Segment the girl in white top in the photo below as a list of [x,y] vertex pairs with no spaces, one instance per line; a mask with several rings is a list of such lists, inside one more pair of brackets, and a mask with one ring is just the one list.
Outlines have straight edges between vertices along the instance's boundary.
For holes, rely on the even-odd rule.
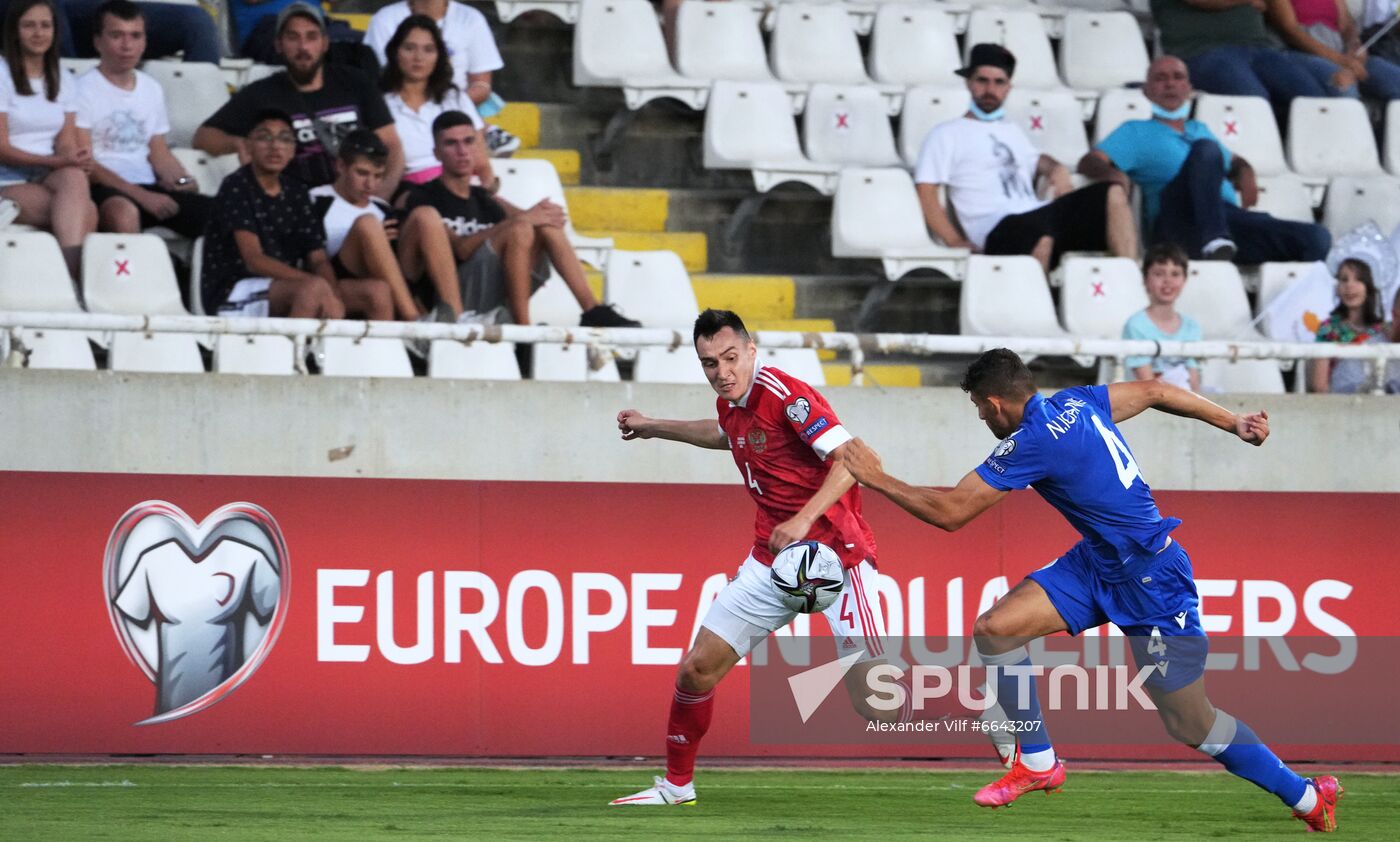
[[3,27],[4,61],[0,69],[0,195],[19,204],[18,222],[52,230],[60,245],[72,277],[79,278],[79,255],[83,238],[97,228],[97,210],[90,198],[87,174],[94,164],[89,150],[82,146],[75,124],[76,102],[71,84],[66,84],[59,67],[54,8],[50,0],[20,0],[10,3]]
[[[457,110],[467,114],[478,131],[484,125],[473,103],[452,81],[452,67],[442,35],[432,19],[422,15],[413,15],[403,20],[386,46],[387,61],[380,83],[403,146],[406,165],[402,183],[409,186],[424,184],[441,175],[442,167],[433,152],[432,122],[443,112]],[[479,150],[476,178],[493,191],[497,183],[482,133],[477,134]]]

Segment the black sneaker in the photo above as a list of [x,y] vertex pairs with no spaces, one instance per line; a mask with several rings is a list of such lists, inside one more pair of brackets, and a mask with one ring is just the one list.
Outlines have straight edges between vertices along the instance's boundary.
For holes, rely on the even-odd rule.
[[600,304],[582,313],[580,320],[580,326],[602,328],[630,328],[641,327],[641,322],[629,319],[617,312],[612,305],[604,305]]
[[521,140],[512,134],[497,126],[488,124],[485,131],[485,142],[491,157],[496,158],[508,157],[521,147]]

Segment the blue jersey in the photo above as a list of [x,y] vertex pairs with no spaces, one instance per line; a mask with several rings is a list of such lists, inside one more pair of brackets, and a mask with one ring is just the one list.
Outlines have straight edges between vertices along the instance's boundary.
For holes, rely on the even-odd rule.
[[1037,394],[1029,398],[1020,427],[1000,443],[975,471],[992,487],[1008,491],[1031,486],[1081,534],[1096,557],[1095,567],[1108,582],[1124,580],[1123,565],[1150,557],[1162,550],[1171,531],[1181,524],[1179,519],[1162,517],[1130,451],[1113,422],[1107,386],[1069,387],[1047,398]]

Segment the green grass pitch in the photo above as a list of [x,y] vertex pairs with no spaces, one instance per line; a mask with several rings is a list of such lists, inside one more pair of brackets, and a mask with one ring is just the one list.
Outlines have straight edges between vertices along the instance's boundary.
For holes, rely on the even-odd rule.
[[[7,840],[210,839],[261,840],[447,838],[487,840],[509,838],[586,840],[669,839],[1004,839],[1022,842],[1080,839],[1134,839],[1282,838],[1306,832],[1275,799],[1221,772],[1074,772],[1059,795],[1030,794],[1008,809],[989,811],[973,806],[970,795],[997,772],[926,772],[908,769],[816,771],[799,769],[701,771],[698,806],[681,808],[609,808],[606,801],[642,788],[650,781],[651,770],[111,765],[0,765],[0,837]],[[1400,776],[1344,773],[1339,832],[1353,839],[1400,839]]]

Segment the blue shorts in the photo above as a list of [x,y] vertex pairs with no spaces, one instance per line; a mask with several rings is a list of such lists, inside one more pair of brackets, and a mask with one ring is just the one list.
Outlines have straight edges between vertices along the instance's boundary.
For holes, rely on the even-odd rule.
[[1051,564],[1028,575],[1044,589],[1072,635],[1111,621],[1127,636],[1138,667],[1155,667],[1145,684],[1168,693],[1196,681],[1204,672],[1207,640],[1199,618],[1199,597],[1194,583],[1190,558],[1180,543],[1175,541],[1152,558],[1130,564],[1125,570],[1128,579],[1120,583],[1105,582],[1096,566],[1105,564],[1084,541]]
[[9,186],[27,183],[40,183],[50,172],[49,168],[38,166],[12,166],[0,164],[0,186]]

